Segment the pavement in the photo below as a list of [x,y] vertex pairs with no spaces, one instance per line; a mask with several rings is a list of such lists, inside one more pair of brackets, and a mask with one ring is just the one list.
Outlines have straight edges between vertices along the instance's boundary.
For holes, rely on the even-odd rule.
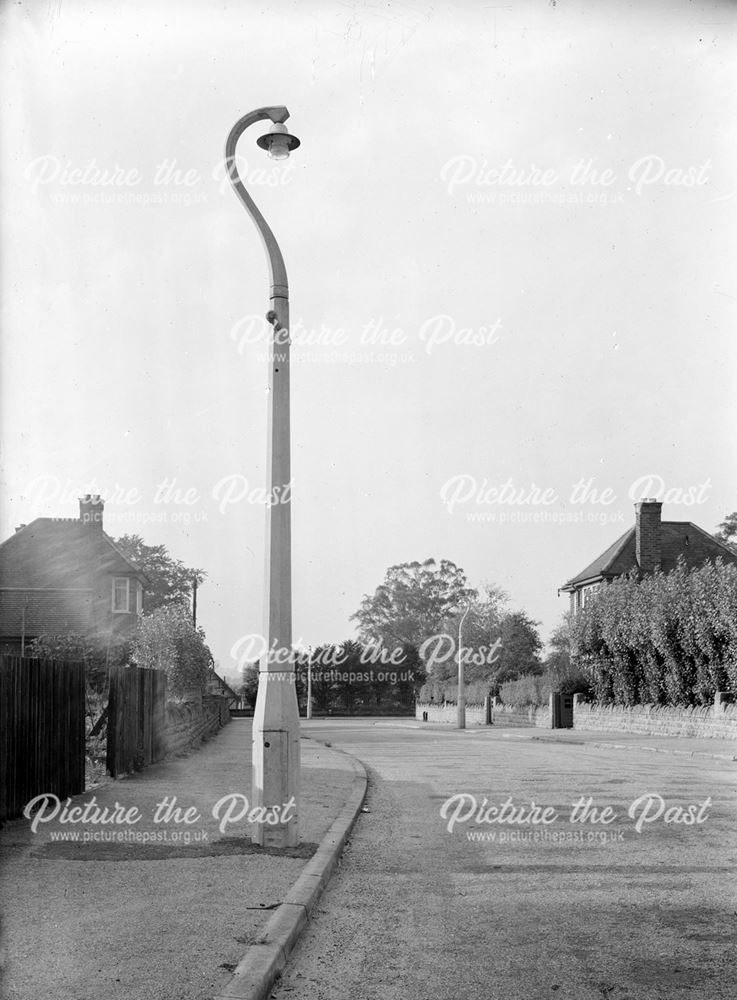
[[[695,756],[732,761],[737,760],[737,741],[724,739],[641,734],[625,732],[574,729],[554,730],[537,727],[506,727],[502,725],[488,727],[480,724],[467,726],[466,734],[499,733],[506,739],[533,740],[544,742],[554,742],[578,745],[584,744],[605,749],[620,750],[633,750],[672,754],[680,756]],[[374,725],[380,727],[397,727],[429,731],[444,732],[457,731],[451,723],[428,723],[407,719],[395,722],[375,721]]]
[[652,736],[640,734],[578,730],[566,730],[562,731],[539,732],[530,738],[541,741],[585,745],[604,749],[619,750],[633,750],[646,752],[661,753],[687,757],[701,757],[729,761],[737,761],[737,744],[731,740],[690,737],[666,736]]
[[61,813],[32,832],[28,819],[11,821],[0,832],[0,888],[3,966],[0,994],[7,1000],[176,1000],[209,1000],[217,996],[263,997],[284,961],[297,927],[301,927],[339,857],[350,826],[363,798],[366,777],[360,765],[337,750],[303,739],[299,848],[278,851],[254,847],[246,819],[220,828],[224,813],[212,814],[218,800],[235,792],[250,797],[251,719],[235,719],[197,751],[90,790],[73,800],[72,806],[121,807],[118,816],[135,807],[143,817],[134,826],[60,822]]

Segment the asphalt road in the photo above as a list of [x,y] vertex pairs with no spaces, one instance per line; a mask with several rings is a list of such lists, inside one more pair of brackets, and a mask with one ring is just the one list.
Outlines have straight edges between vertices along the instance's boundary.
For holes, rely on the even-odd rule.
[[[737,916],[734,764],[728,761],[548,742],[540,731],[500,730],[440,731],[414,728],[411,723],[334,720],[303,723],[303,733],[350,752],[365,763],[371,777],[367,808],[353,831],[352,842],[273,994],[279,1000],[536,1000],[547,998],[658,1000],[737,997],[734,945]],[[572,806],[582,798],[601,812],[571,824]]]

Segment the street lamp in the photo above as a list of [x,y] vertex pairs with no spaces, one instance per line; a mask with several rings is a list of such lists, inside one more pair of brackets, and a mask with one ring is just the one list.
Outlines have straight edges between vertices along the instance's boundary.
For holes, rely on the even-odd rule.
[[306,717],[308,720],[312,720],[312,652],[310,649],[307,667],[308,672],[307,677],[307,692]]
[[253,841],[263,846],[290,847],[298,845],[300,750],[299,715],[296,692],[292,640],[291,591],[291,523],[289,502],[281,500],[290,496],[290,381],[288,280],[283,258],[273,233],[247,191],[238,173],[235,155],[236,144],[247,126],[268,118],[273,123],[269,132],[256,141],[274,159],[283,159],[301,143],[283,125],[290,114],[285,106],[259,108],[241,117],[231,130],[226,143],[226,165],[233,189],[256,226],[267,252],[270,280],[270,309],[266,316],[274,330],[269,355],[267,442],[267,496],[276,502],[266,504],[266,528],[264,637],[269,645],[260,662],[258,691],[253,723],[252,784],[251,807],[278,808],[279,824],[254,823]]
[[462,652],[462,627],[466,617],[471,607],[471,602],[469,602],[464,613],[460,619],[458,631],[458,685],[457,708],[457,728],[462,729],[466,729],[465,702],[464,677],[464,666]]

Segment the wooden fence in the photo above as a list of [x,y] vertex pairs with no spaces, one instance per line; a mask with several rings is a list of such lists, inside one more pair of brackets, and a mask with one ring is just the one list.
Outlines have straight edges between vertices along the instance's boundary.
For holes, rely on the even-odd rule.
[[25,804],[39,794],[52,793],[62,798],[83,792],[85,784],[85,677],[84,664],[4,655],[0,659],[0,821],[21,816]]
[[146,669],[133,666],[116,667],[111,671],[107,715],[107,768],[112,778],[134,771],[164,758],[166,751],[166,676],[164,671]]

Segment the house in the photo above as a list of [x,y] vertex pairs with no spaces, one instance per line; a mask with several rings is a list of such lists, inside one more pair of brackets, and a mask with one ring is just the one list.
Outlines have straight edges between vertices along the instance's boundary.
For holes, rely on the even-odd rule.
[[209,674],[206,686],[206,693],[211,694],[224,696],[229,699],[228,704],[228,708],[240,708],[241,696],[235,692],[229,684],[212,669]]
[[143,606],[143,593],[148,581],[144,573],[121,552],[103,529],[104,501],[97,495],[87,495],[79,499],[79,519],[42,517],[17,528],[14,534],[0,545],[0,651],[8,653],[23,653],[30,640],[45,635],[105,635],[120,638],[132,637]]
[[588,566],[565,583],[559,590],[570,594],[570,611],[576,611],[585,606],[588,600],[602,585],[633,570],[644,576],[658,569],[665,573],[676,568],[679,557],[683,557],[687,566],[695,568],[720,557],[724,562],[737,564],[737,553],[727,544],[718,540],[692,522],[661,521],[661,503],[653,499],[644,499],[635,504],[635,524]]

